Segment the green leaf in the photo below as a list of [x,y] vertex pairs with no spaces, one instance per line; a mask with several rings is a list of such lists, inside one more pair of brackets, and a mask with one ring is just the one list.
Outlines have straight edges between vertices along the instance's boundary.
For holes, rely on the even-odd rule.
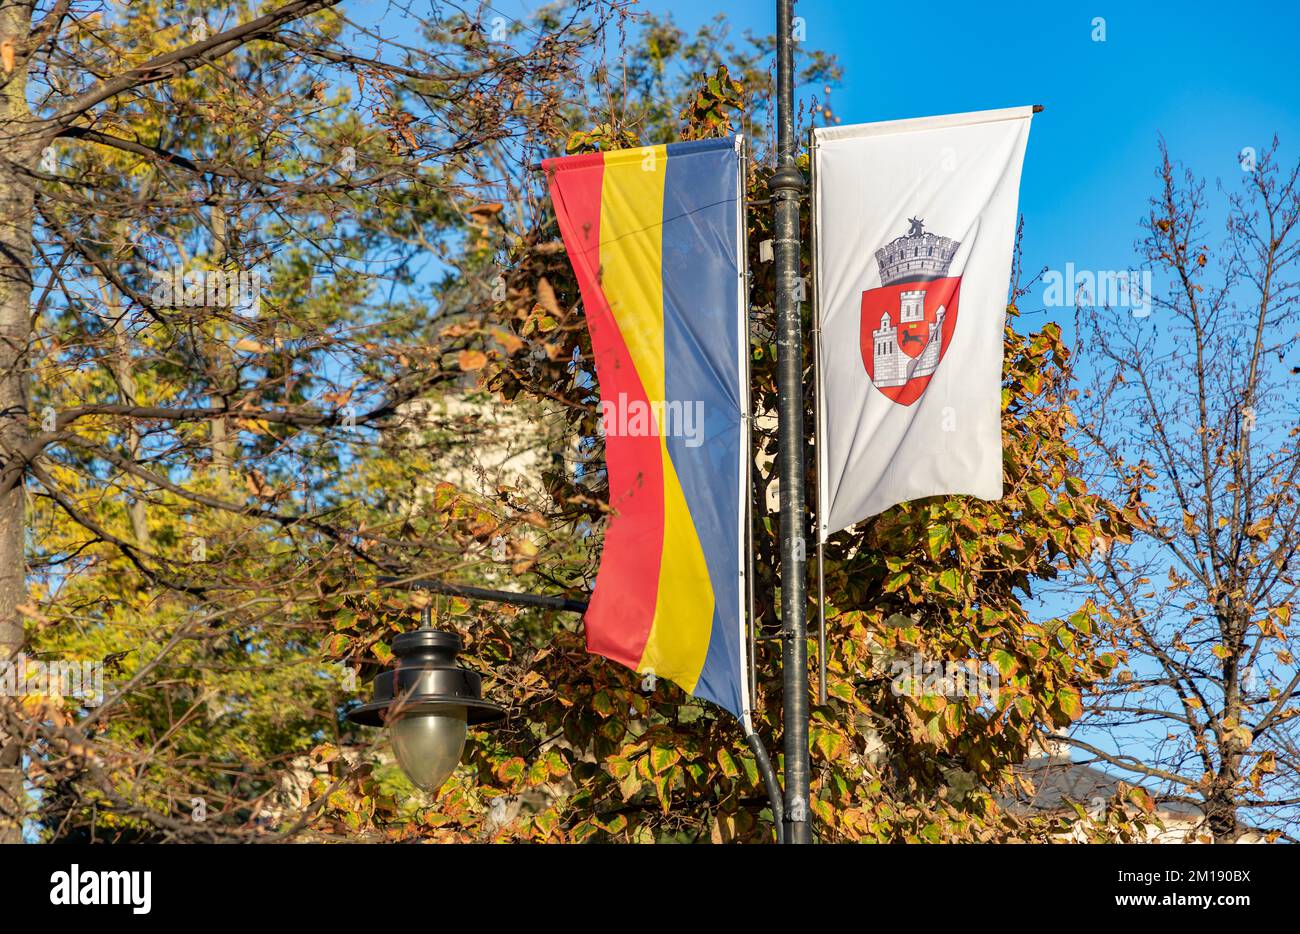
[[622,779],[619,784],[620,794],[625,801],[630,799],[640,792],[643,783],[641,778],[637,775],[635,770],[630,770],[627,776]]
[[543,836],[550,836],[554,831],[558,823],[558,815],[552,810],[547,810],[537,815],[534,820],[535,826],[542,832]]
[[991,662],[997,669],[1000,675],[1004,677],[1009,677],[1014,673],[1018,666],[1017,660],[1008,652],[1002,649],[995,649],[990,653],[989,658]]
[[606,769],[613,778],[620,780],[626,778],[632,771],[632,764],[625,758],[618,756],[611,756],[605,760]]
[[717,757],[718,762],[723,774],[728,777],[734,778],[739,776],[740,772],[730,752],[724,748],[718,750]]
[[595,820],[596,825],[608,833],[613,834],[619,833],[626,829],[628,825],[628,821],[625,815],[620,813],[615,815],[607,821]]
[[560,777],[568,774],[570,770],[569,764],[565,757],[564,753],[559,749],[551,749],[542,757],[551,777]]
[[550,774],[548,766],[543,758],[539,758],[533,762],[532,766],[528,770],[527,780],[529,785],[538,785],[548,781]]
[[824,759],[832,762],[836,757],[843,741],[842,737],[830,730],[813,728],[811,732],[811,739],[813,748],[819,751]]
[[516,756],[502,763],[497,768],[496,773],[503,781],[514,783],[523,779],[527,771],[527,764],[523,758]]
[[891,593],[896,591],[908,583],[911,579],[911,574],[907,572],[900,572],[892,575],[885,581],[884,590],[885,593]]
[[1058,692],[1056,702],[1059,709],[1072,720],[1076,719],[1082,715],[1082,708],[1081,697],[1077,689],[1066,685]]
[[937,560],[946,549],[951,545],[953,536],[952,529],[948,524],[934,523],[927,530],[927,545],[929,554],[932,559]]
[[655,746],[650,752],[651,763],[653,771],[657,774],[661,774],[671,768],[675,763],[681,759],[681,751],[673,747]]

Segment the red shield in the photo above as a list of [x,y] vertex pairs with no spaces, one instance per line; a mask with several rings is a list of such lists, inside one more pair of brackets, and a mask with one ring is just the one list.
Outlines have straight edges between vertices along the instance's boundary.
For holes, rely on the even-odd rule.
[[910,405],[923,394],[951,342],[957,320],[960,277],[947,277],[913,282],[901,282],[866,291],[862,294],[860,343],[862,358],[868,375],[881,393],[899,404]]

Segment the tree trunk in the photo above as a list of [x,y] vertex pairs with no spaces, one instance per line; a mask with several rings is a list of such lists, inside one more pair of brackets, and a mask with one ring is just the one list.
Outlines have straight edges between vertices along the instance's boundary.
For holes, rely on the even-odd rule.
[[1240,832],[1237,821],[1236,805],[1232,791],[1225,788],[1222,792],[1213,793],[1206,799],[1206,816],[1209,829],[1216,844],[1231,844],[1236,842]]
[[[11,73],[0,67],[0,149],[5,155],[0,164],[0,475],[5,479],[0,485],[0,665],[17,658],[24,646],[24,630],[19,608],[26,600],[25,571],[25,498],[20,452],[28,436],[27,363],[31,331],[33,180],[23,174],[22,167],[35,168],[41,145],[30,137],[30,117],[26,100],[26,65],[24,44],[31,30],[31,7],[26,3],[0,2],[0,40],[12,44],[16,57]],[[26,811],[21,766],[21,737],[5,729],[5,718],[0,718],[0,843],[22,842],[22,822]]]

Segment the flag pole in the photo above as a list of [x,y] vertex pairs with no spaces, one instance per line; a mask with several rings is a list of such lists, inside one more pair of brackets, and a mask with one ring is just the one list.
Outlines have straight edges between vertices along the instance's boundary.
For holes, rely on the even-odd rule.
[[[777,844],[784,843],[783,806],[780,785],[767,750],[752,723],[752,711],[756,703],[757,691],[756,654],[757,649],[753,520],[753,454],[752,433],[753,411],[751,388],[752,380],[747,378],[744,387],[744,428],[745,484],[744,490],[746,603],[747,628],[748,688],[749,715],[742,718],[742,727],[764,783],[772,814]],[[750,310],[751,306],[749,277],[747,226],[749,203],[747,193],[749,161],[749,140],[741,137],[739,190],[740,208],[738,221],[742,248],[739,269],[744,321],[742,353],[746,362],[746,373],[751,353]]]
[[806,589],[806,533],[801,317],[799,304],[800,266],[799,200],[806,187],[795,160],[797,143],[793,115],[793,0],[777,0],[777,168],[769,182],[774,215],[776,291],[775,301],[777,346],[778,426],[783,662],[784,842],[794,844],[810,843],[809,802],[810,775]]
[[821,356],[821,323],[820,300],[817,277],[817,224],[816,139],[814,128],[810,127],[808,144],[810,177],[809,193],[810,209],[810,245],[811,265],[809,278],[811,291],[815,422],[814,427],[814,453],[816,461],[815,527],[816,545],[818,668],[818,705],[827,703],[827,645],[825,611],[824,544],[826,524],[822,483],[825,476],[823,438],[823,390]]

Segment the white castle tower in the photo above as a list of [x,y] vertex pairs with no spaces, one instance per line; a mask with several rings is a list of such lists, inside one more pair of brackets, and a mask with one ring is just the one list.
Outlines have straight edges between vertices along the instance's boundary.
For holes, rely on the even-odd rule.
[[[899,342],[900,326],[924,320],[925,282],[946,277],[952,259],[960,244],[952,239],[923,231],[923,220],[911,217],[909,234],[897,238],[877,251],[876,256],[883,286],[916,281],[918,288],[902,291],[897,326],[888,311],[882,315],[879,328],[873,331],[873,383],[882,388],[903,385],[911,379],[931,375],[937,367],[940,359],[942,329],[947,307],[940,305],[935,321],[930,324],[921,352],[915,356],[903,352]],[[920,336],[904,332],[902,339],[904,343],[921,340]]]

